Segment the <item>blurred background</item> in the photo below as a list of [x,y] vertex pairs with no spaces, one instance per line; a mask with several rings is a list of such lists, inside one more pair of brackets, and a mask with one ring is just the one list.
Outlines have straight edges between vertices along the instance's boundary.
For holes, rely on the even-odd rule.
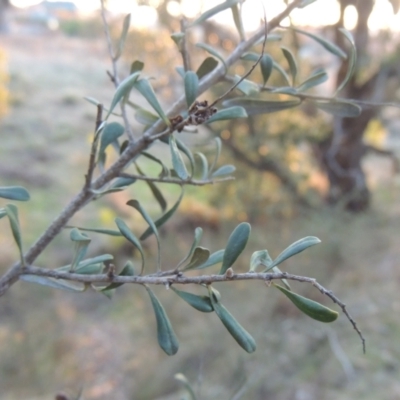
[[[281,265],[284,271],[314,277],[344,301],[367,339],[367,352],[364,356],[359,338],[343,315],[332,325],[321,324],[299,313],[285,297],[257,281],[216,285],[222,294],[224,304],[257,341],[258,350],[250,356],[237,346],[215,315],[199,314],[163,288],[156,288],[181,341],[177,356],[167,357],[157,346],[154,313],[143,288],[123,286],[112,300],[91,291],[76,295],[20,282],[0,300],[0,398],[5,400],[24,399],[53,399],[60,391],[75,399],[82,390],[84,399],[178,399],[186,395],[173,375],[183,372],[203,399],[211,399],[400,399],[400,349],[398,342],[400,331],[400,248],[398,241],[400,222],[398,159],[400,148],[399,108],[368,106],[368,102],[399,102],[399,50],[400,2],[393,0],[321,0],[293,13],[289,22],[347,48],[337,28],[344,27],[353,32],[358,52],[357,71],[340,96],[366,102],[359,118],[339,120],[310,106],[201,128],[197,134],[181,133],[182,141],[212,157],[214,150],[211,138],[218,136],[223,140],[222,161],[236,165],[235,181],[204,188],[189,188],[177,214],[163,229],[163,268],[173,267],[186,254],[198,225],[205,230],[203,245],[214,251],[224,247],[233,227],[243,220],[252,223],[252,238],[234,270],[245,272],[253,250],[268,249],[273,258],[296,239],[313,234],[323,242]],[[84,99],[85,95],[108,105],[115,90],[106,72],[111,67],[97,0],[68,1],[0,0],[0,169],[1,185],[23,185],[31,192],[32,201],[19,206],[25,249],[37,238],[83,184],[97,107]],[[144,74],[155,78],[152,83],[166,110],[183,91],[182,79],[175,69],[182,61],[170,34],[180,30],[180,17],[193,18],[216,3],[212,1],[125,1],[109,0],[107,16],[113,38],[119,38],[125,13],[132,12],[132,23],[120,66],[120,76],[126,76],[134,59],[145,62]],[[346,73],[346,66],[310,38],[279,29],[275,40],[268,41],[266,51],[288,71],[280,47],[285,45],[296,54],[302,78],[317,68],[327,69],[330,79],[313,94],[330,97]],[[72,225],[113,229],[116,215],[128,219],[134,232],[144,229],[143,221],[124,203],[137,197],[155,217],[161,213],[147,185],[136,184],[130,189],[94,202],[73,218]],[[194,44],[203,41],[227,56],[240,41],[229,12],[224,12],[190,32],[190,50],[195,68],[209,55]],[[35,264],[54,268],[69,263],[73,254],[68,231],[61,233]],[[115,253],[117,267],[138,256],[122,239],[92,235],[92,254]],[[0,231],[0,268],[3,273],[18,256],[6,220]],[[260,1],[248,0],[242,7],[247,34],[260,25]],[[335,308],[311,286],[293,283],[294,290]],[[286,6],[283,1],[264,2],[269,20]],[[179,188],[160,185],[171,207],[179,195]],[[156,259],[155,242],[150,239],[144,243],[148,258]],[[253,63],[244,60],[231,69],[242,76]],[[274,71],[268,84],[285,86],[281,74]],[[153,150],[168,163],[168,147],[160,145]],[[205,100],[223,92],[219,85],[200,97]],[[143,131],[132,110],[129,115],[135,131]],[[337,143],[334,127],[339,126],[345,139]],[[148,173],[160,172],[142,161],[139,165]],[[250,78],[262,84],[262,75],[257,68]]]

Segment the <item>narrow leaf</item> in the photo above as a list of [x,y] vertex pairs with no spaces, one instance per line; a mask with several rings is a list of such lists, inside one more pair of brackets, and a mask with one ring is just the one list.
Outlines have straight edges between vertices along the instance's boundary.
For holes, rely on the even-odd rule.
[[[171,217],[175,212],[179,206],[181,201],[183,197],[184,191],[182,190],[180,197],[171,209],[154,222],[155,226],[158,228],[165,224]],[[149,227],[140,237],[140,240],[144,240],[146,239],[153,234],[153,230]]]
[[333,115],[341,117],[358,117],[361,113],[362,109],[359,105],[347,101],[339,100],[333,100],[329,102],[325,102],[319,101],[313,102],[319,109]]
[[101,274],[104,268],[104,265],[101,263],[97,263],[99,264],[92,264],[81,267],[77,267],[75,271],[75,273],[85,275]]
[[355,43],[353,37],[350,32],[345,29],[341,28],[339,30],[346,38],[349,42],[351,46],[351,50],[349,60],[346,76],[338,87],[335,93],[335,94],[339,92],[348,82],[355,72],[357,55],[357,51]]
[[111,122],[106,125],[101,134],[99,151],[98,162],[104,165],[105,161],[105,151],[108,146],[116,141],[121,136],[122,136],[125,130],[124,126],[116,122]]
[[281,47],[281,49],[289,65],[290,72],[292,77],[292,85],[295,86],[295,84],[297,73],[297,69],[298,69],[296,61],[294,56],[290,50],[291,49],[289,49],[285,47]]
[[241,76],[237,75],[235,75],[233,81],[234,84],[236,84],[240,81],[241,81],[238,86],[236,88],[246,95],[248,96],[253,95],[259,93],[260,90],[259,85],[254,82],[247,79],[241,80],[242,78]]
[[179,75],[180,75],[183,79],[185,75],[185,71],[183,67],[181,66],[176,67],[175,69]]
[[138,72],[142,71],[144,67],[144,63],[138,60],[136,60],[131,64],[130,73],[131,74],[135,73],[133,72]]
[[279,87],[271,91],[271,93],[287,94],[290,95],[296,95],[298,92],[296,88],[290,86],[288,87]]
[[7,216],[7,211],[3,208],[1,208],[0,211],[0,219],[1,219],[6,216]]
[[276,284],[272,284],[277,288],[289,298],[297,308],[310,317],[316,320],[321,322],[328,323],[335,321],[338,317],[338,312],[328,308],[319,303],[288,290],[281,286]]
[[258,61],[259,57],[259,55],[253,52],[246,52],[248,53],[244,53],[241,57],[242,60],[255,62]]
[[203,229],[201,227],[197,227],[194,232],[194,239],[190,249],[188,253],[184,258],[182,261],[180,261],[177,267],[178,268],[191,258],[196,248],[197,248],[201,241],[203,233]]
[[185,33],[183,32],[177,32],[170,35],[171,38],[175,43],[179,48],[181,42],[185,35]]
[[141,255],[142,262],[140,275],[143,273],[145,265],[145,259],[144,252],[142,246],[140,242],[132,232],[123,220],[119,218],[115,218],[115,222],[121,233],[124,237],[138,249]]
[[124,189],[136,182],[137,180],[136,178],[122,177],[118,178],[116,178],[116,179],[112,181],[112,183],[110,187],[112,189]]
[[180,179],[184,180],[188,179],[189,176],[187,170],[177,146],[176,141],[173,135],[170,135],[169,139],[169,143],[172,159],[172,161],[173,167],[177,174]]
[[207,123],[211,123],[216,121],[227,120],[238,118],[247,118],[248,116],[245,109],[243,107],[239,106],[235,106],[220,110],[209,118],[206,122]]
[[73,228],[70,233],[70,238],[75,244],[74,256],[71,264],[70,271],[73,272],[75,271],[77,266],[85,256],[89,245],[92,240],[85,234],[80,232],[77,228]]
[[13,186],[9,187],[0,187],[0,197],[3,198],[11,200],[22,201],[26,201],[30,200],[30,196],[28,191],[24,188],[19,186]]
[[182,373],[179,373],[174,375],[174,378],[183,384],[184,388],[185,388],[189,395],[189,400],[197,400],[197,398],[193,389],[188,380]]
[[196,73],[198,76],[199,80],[200,80],[205,76],[211,72],[217,67],[218,63],[219,62],[212,57],[207,57],[202,63],[197,70]]
[[123,51],[125,44],[126,39],[128,32],[130,26],[131,14],[127,14],[124,19],[123,22],[123,26],[116,53],[114,57],[115,60],[119,59]]
[[183,268],[182,271],[186,271],[192,269],[196,269],[197,267],[202,265],[209,259],[210,255],[210,251],[207,249],[203,247],[196,247],[194,251],[191,259],[188,265]]
[[164,308],[150,288],[145,286],[148,293],[150,297],[153,308],[155,314],[157,326],[157,332],[158,342],[160,346],[164,351],[168,355],[172,355],[176,354],[179,348],[179,344],[168,317],[166,313]]
[[18,209],[15,205],[11,204],[7,204],[5,208],[5,210],[7,214],[9,220],[10,226],[14,240],[17,245],[19,252],[20,256],[21,264],[24,265],[24,260],[22,246],[22,241],[21,237],[19,221],[18,216]]
[[162,170],[160,174],[159,173],[160,178],[162,176],[168,176],[169,172],[169,170],[167,166],[158,158],[154,156],[154,155],[144,151],[142,153],[141,151],[141,156],[143,156],[155,162],[161,166]]
[[123,235],[119,232],[119,231],[107,229],[97,228],[86,228],[80,227],[66,226],[66,228],[76,228],[82,231],[98,233],[107,235],[119,237]]
[[331,42],[317,35],[312,34],[306,31],[296,28],[291,27],[290,29],[292,29],[297,32],[301,34],[309,37],[320,44],[321,45],[328,51],[344,60],[348,58],[345,52],[340,48]]
[[269,270],[278,265],[287,259],[297,254],[314,245],[321,243],[320,239],[312,236],[308,236],[297,241],[292,244],[282,251],[269,267],[265,271],[265,272]]
[[218,316],[223,324],[232,336],[236,341],[246,352],[251,353],[256,350],[256,344],[252,336],[247,332],[221,303],[217,300],[213,294],[211,294],[210,299],[215,312]]
[[235,166],[231,165],[223,165],[214,172],[212,173],[211,177],[214,178],[221,176],[226,175],[232,174],[236,170]]
[[238,4],[234,4],[231,8],[232,13],[235,25],[239,34],[241,42],[242,41],[246,40],[245,36],[245,32],[241,13],[241,9]]
[[241,0],[228,0],[210,9],[205,12],[190,25],[191,26],[198,25],[217,14],[231,7],[235,4],[239,2]]
[[297,87],[298,92],[299,91],[305,91],[320,84],[328,80],[328,74],[323,70],[317,70],[308,78]]
[[225,250],[223,249],[222,249],[218,251],[210,255],[210,256],[206,262],[196,267],[195,269],[204,269],[222,262],[223,260]]
[[203,181],[208,179],[208,172],[209,174],[208,165],[208,161],[204,154],[196,151],[195,156],[196,154],[199,158],[201,162],[201,180],[203,180]]
[[160,104],[159,103],[154,91],[152,87],[147,79],[141,79],[134,82],[133,87],[138,90],[147,101],[150,104],[167,126],[170,126],[170,122],[168,118],[165,114]]
[[253,253],[250,260],[250,267],[249,271],[251,272],[256,271],[259,266],[270,267],[268,266],[272,264],[272,260],[267,250],[261,250]]
[[214,139],[216,144],[216,151],[214,159],[212,164],[209,170],[209,174],[211,174],[214,170],[218,162],[221,152],[222,143],[220,138],[218,137],[217,137]]
[[265,86],[272,72],[273,65],[273,61],[271,57],[267,54],[264,54],[261,59],[260,61],[260,65],[261,71],[263,78],[263,85]]
[[[202,49],[206,51],[212,55],[216,58],[221,61],[225,68],[225,70],[227,70],[227,66],[224,59],[222,55],[211,46],[203,43],[197,43],[196,46],[197,47]],[[200,80],[200,77],[199,78]]]
[[85,286],[81,285],[75,285],[63,280],[59,279],[54,279],[40,276],[30,275],[21,275],[18,279],[26,282],[35,283],[40,285],[58,289],[66,290],[74,292],[82,292],[85,290]]
[[240,97],[224,101],[223,104],[225,106],[240,106],[244,108],[249,116],[252,115],[271,113],[280,111],[292,108],[297,106],[302,103],[300,100],[282,101],[273,101],[256,99],[244,97]]
[[171,289],[180,297],[190,305],[198,311],[207,313],[213,311],[213,308],[209,297],[207,296],[201,296],[190,293],[176,289],[174,286],[171,286]]
[[225,274],[226,270],[231,267],[245,248],[250,235],[251,228],[250,224],[243,222],[236,227],[230,236],[224,253],[222,265],[220,272],[220,274]]
[[111,103],[110,107],[106,116],[105,120],[107,120],[117,104],[119,103],[122,98],[129,94],[129,93],[138,79],[140,74],[140,72],[135,72],[122,81],[117,88]]
[[153,221],[150,217],[147,212],[141,205],[137,200],[133,199],[134,200],[129,200],[126,204],[134,208],[140,213],[144,220],[148,223],[149,227],[152,231],[152,233],[156,236],[158,252],[158,262],[157,266],[158,266],[157,270],[160,271],[161,269],[161,261],[160,244],[160,240],[157,228]]
[[[162,211],[163,213],[167,207],[167,203],[163,195],[159,189],[154,182],[149,181],[145,181],[145,182],[149,187],[153,195],[160,206]],[[145,176],[145,175],[137,164],[135,162],[135,165],[138,171],[141,175]]]
[[184,81],[185,94],[187,106],[189,107],[194,103],[196,99],[198,94],[198,90],[199,80],[198,76],[195,72],[191,71],[187,71],[185,74]]

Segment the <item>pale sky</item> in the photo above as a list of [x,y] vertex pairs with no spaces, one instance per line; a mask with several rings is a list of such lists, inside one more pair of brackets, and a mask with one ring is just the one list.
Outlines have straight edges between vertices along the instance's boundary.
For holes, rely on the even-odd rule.
[[[338,20],[339,8],[336,0],[319,0],[303,9],[295,9],[291,15],[294,23],[298,25],[318,26],[328,24],[333,24]],[[246,30],[251,30],[259,26],[259,22],[263,12],[261,1],[263,2],[267,11],[267,19],[270,19],[285,8],[283,0],[247,0],[243,6],[243,17]],[[132,25],[151,26],[157,21],[157,15],[154,9],[148,6],[138,6],[136,0],[110,0],[108,9],[116,13],[132,13]],[[387,28],[394,30],[400,30],[400,12],[394,16],[388,0],[376,0],[374,11],[368,22],[369,28],[374,31]],[[205,10],[219,4],[214,0],[182,0],[180,5],[178,1],[170,1],[169,11],[174,15],[178,16],[182,13],[190,18],[195,17]],[[100,0],[72,0],[82,12],[88,13],[98,9]],[[353,27],[356,21],[356,13],[354,8],[348,7],[345,22],[348,29]],[[219,23],[232,24],[232,14],[228,10],[219,14],[215,18]],[[39,3],[41,0],[10,0],[15,6],[22,7]],[[148,4],[157,6],[158,0],[149,0]]]

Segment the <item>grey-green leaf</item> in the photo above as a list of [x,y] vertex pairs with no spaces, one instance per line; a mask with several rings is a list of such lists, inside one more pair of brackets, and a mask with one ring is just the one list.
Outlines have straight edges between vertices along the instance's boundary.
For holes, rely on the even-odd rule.
[[290,72],[292,76],[292,83],[293,87],[295,84],[297,73],[297,68],[298,70],[297,63],[294,56],[290,50],[291,49],[289,49],[285,47],[281,47],[281,49],[289,65]]
[[354,73],[356,67],[357,51],[355,43],[353,37],[350,32],[345,29],[341,28],[339,30],[346,38],[349,42],[351,46],[351,49],[349,61],[347,72],[345,77],[341,83],[338,87],[335,93],[335,94],[339,92],[348,82]]
[[312,236],[308,236],[301,239],[293,243],[280,253],[270,266],[265,270],[265,272],[269,270],[278,265],[287,259],[297,254],[314,245],[321,243],[320,239],[316,237]]
[[14,240],[17,245],[19,252],[22,265],[23,264],[24,264],[23,252],[22,247],[22,242],[19,222],[18,215],[18,209],[15,205],[11,204],[7,204],[5,208],[5,210],[7,214],[9,220],[10,226]]
[[240,97],[224,101],[223,104],[225,106],[240,106],[244,108],[249,116],[252,115],[271,113],[280,111],[292,108],[298,106],[301,102],[300,100],[280,101],[273,101],[256,99],[245,97]]
[[232,336],[236,341],[246,352],[251,353],[256,350],[256,344],[252,336],[244,329],[227,309],[216,299],[214,295],[211,295],[210,298],[212,305],[213,309],[220,319],[223,324]]
[[214,139],[216,144],[216,151],[214,159],[212,164],[209,170],[210,175],[214,170],[218,162],[221,152],[222,143],[220,138],[218,137],[217,137]]
[[142,71],[144,67],[144,63],[142,61],[136,60],[131,64],[130,70],[130,74],[133,74],[134,72],[138,72]]
[[319,36],[300,29],[291,27],[293,30],[299,33],[309,37],[316,41],[317,42],[321,45],[328,51],[344,60],[348,58],[345,52],[340,48],[331,42]]
[[323,70],[317,70],[308,78],[297,87],[298,92],[299,91],[305,91],[320,84],[328,80],[328,74]]
[[187,378],[181,373],[179,373],[174,375],[174,378],[183,384],[184,388],[185,388],[189,395],[189,400],[197,400],[197,398],[194,391]]
[[212,46],[202,43],[197,43],[196,46],[206,51],[212,55],[216,58],[221,61],[225,68],[225,70],[227,70],[227,66],[224,59],[220,53],[215,50]]
[[243,107],[239,106],[234,106],[224,109],[220,110],[209,118],[206,122],[211,123],[216,121],[227,120],[238,118],[247,118],[248,116],[246,111]]
[[[154,221],[155,226],[158,228],[163,225],[168,221],[178,208],[183,197],[184,191],[182,190],[181,194],[177,201],[172,208],[163,215],[158,219]],[[153,234],[153,230],[149,227],[140,237],[140,240],[144,240]]]
[[104,164],[105,160],[105,151],[108,146],[116,141],[121,136],[122,136],[125,130],[124,126],[116,122],[111,122],[106,125],[101,134],[99,152],[99,156],[98,156],[100,164]]
[[30,200],[30,196],[28,191],[24,188],[19,186],[12,186],[8,187],[0,187],[0,197],[3,198],[11,200],[22,201],[26,201]]
[[297,308],[310,317],[316,320],[321,322],[328,323],[335,321],[338,317],[338,312],[328,308],[319,303],[312,300],[304,297],[284,288],[279,285],[275,284],[273,285],[277,288],[289,298]]
[[211,72],[217,67],[218,63],[219,62],[212,57],[207,57],[202,63],[197,70],[196,73],[198,76],[199,80]]
[[138,79],[140,74],[140,72],[135,72],[122,81],[117,88],[113,98],[108,112],[105,119],[107,120],[117,104],[119,103],[122,98],[128,95],[131,90]]
[[251,272],[256,271],[258,267],[262,265],[262,266],[267,267],[272,264],[272,260],[267,250],[261,250],[253,253],[250,260],[250,267],[249,271]]
[[225,250],[224,249],[220,249],[222,250],[219,250],[210,255],[210,256],[206,262],[196,267],[195,269],[204,269],[222,262],[223,260]]
[[240,40],[243,41],[246,39],[245,36],[245,32],[241,13],[241,9],[237,3],[233,5],[232,4],[231,10],[235,25],[240,37]]
[[263,85],[265,86],[272,72],[273,65],[273,61],[271,57],[267,54],[264,54],[261,59],[260,61],[260,65],[261,71],[263,78]]
[[82,231],[84,231],[98,233],[113,236],[119,237],[123,235],[118,231],[109,229],[95,228],[86,228],[80,227],[66,226],[66,228],[76,228]]
[[145,258],[143,249],[141,243],[131,231],[127,225],[122,219],[116,217],[115,222],[121,233],[124,237],[138,249],[141,255],[142,261],[141,270],[140,274],[142,274],[144,270],[145,264]]
[[175,42],[175,44],[179,47],[182,40],[184,38],[185,34],[184,32],[176,32],[171,35],[170,34],[171,39]]
[[0,219],[1,219],[6,216],[7,216],[7,213],[5,209],[3,208],[1,208],[0,211]]
[[43,286],[75,292],[82,292],[85,290],[85,286],[81,285],[75,285],[63,280],[59,279],[54,279],[40,276],[30,275],[21,275],[18,279],[26,282],[35,283]]
[[352,103],[348,101],[338,100],[333,100],[328,102],[318,101],[313,102],[319,109],[333,115],[341,117],[358,117],[361,113],[362,109],[358,104]]
[[203,22],[217,14],[231,7],[235,4],[239,2],[241,0],[226,0],[226,1],[210,9],[205,12],[190,25],[191,26],[197,25]]
[[232,174],[236,170],[235,166],[231,165],[227,164],[229,165],[224,165],[219,168],[214,172],[212,173],[211,177],[214,178],[221,176],[226,175]]
[[190,305],[198,311],[207,313],[213,311],[213,308],[209,297],[207,296],[201,296],[190,293],[176,289],[174,286],[171,286],[171,289],[180,297]]
[[141,79],[134,82],[133,87],[138,90],[147,101],[150,104],[167,126],[170,126],[170,122],[168,118],[165,114],[160,104],[152,87],[147,79]]
[[208,166],[208,161],[204,154],[199,152],[196,152],[195,155],[196,155],[200,158],[201,164],[201,180],[203,180],[203,181],[208,179],[208,175],[209,171]]
[[172,161],[173,167],[175,171],[180,179],[185,180],[189,177],[187,170],[177,146],[175,138],[172,134],[169,138],[169,143],[172,159]]
[[86,253],[91,240],[86,234],[80,232],[77,228],[73,228],[70,233],[70,238],[75,244],[75,248],[74,255],[73,259],[71,263],[70,272],[74,272],[77,266],[82,260]]
[[242,77],[238,75],[235,75],[233,81],[234,84],[237,84],[240,80],[240,82],[236,88],[246,95],[249,96],[257,94],[260,90],[259,85],[254,82],[247,79],[242,79]]
[[234,230],[230,236],[224,253],[220,274],[225,274],[226,270],[231,267],[245,248],[250,235],[251,229],[250,223],[243,222],[238,225]]
[[197,267],[202,265],[209,259],[210,255],[210,251],[207,249],[203,247],[196,247],[194,250],[193,254],[189,263],[189,264],[182,269],[184,271],[192,269],[196,269]]
[[184,82],[185,94],[187,106],[189,107],[194,103],[196,99],[198,94],[198,90],[199,80],[198,75],[193,71],[188,71],[185,73]]
[[179,344],[177,338],[167,315],[164,308],[155,295],[149,287],[145,286],[148,293],[150,297],[153,308],[155,314],[157,326],[157,332],[158,342],[160,346],[164,351],[168,355],[172,355],[176,354],[179,348]]
[[203,229],[201,227],[197,227],[194,232],[194,239],[190,249],[187,255],[186,255],[182,261],[180,261],[177,267],[178,268],[186,262],[193,255],[194,251],[201,241],[203,233]]
[[126,204],[136,209],[141,215],[148,224],[153,233],[156,237],[158,250],[158,271],[160,271],[161,267],[161,261],[160,244],[160,240],[157,228],[155,224],[146,211],[137,200],[133,199],[134,200],[129,200]]
[[127,14],[124,19],[123,22],[123,26],[116,53],[114,57],[115,60],[119,59],[123,51],[126,39],[128,32],[130,26],[131,14]]
[[[281,279],[281,281],[285,286],[288,290],[291,290],[291,288],[287,280],[285,279]],[[282,273],[282,271],[276,266],[272,268],[272,271],[275,273]]]

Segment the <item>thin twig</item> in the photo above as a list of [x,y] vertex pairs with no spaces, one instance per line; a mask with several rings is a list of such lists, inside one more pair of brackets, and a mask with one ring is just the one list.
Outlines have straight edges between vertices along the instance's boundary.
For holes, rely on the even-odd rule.
[[98,131],[100,127],[102,122],[102,118],[103,108],[102,104],[97,104],[97,111],[95,127],[94,135],[91,147],[91,151],[90,153],[88,170],[85,176],[85,184],[84,189],[88,191],[91,187],[92,180],[95,167],[95,160],[97,151],[98,139]]
[[176,184],[182,186],[184,185],[201,186],[219,183],[234,180],[235,178],[231,176],[223,178],[212,180],[214,179],[201,180],[197,180],[190,178],[184,180],[177,178],[171,178],[167,177],[159,178],[149,177],[144,175],[124,173],[120,173],[120,177],[134,179],[151,182],[155,182],[172,184]]
[[330,298],[333,302],[339,306],[358,334],[361,340],[364,353],[366,349],[365,344],[365,340],[355,321],[351,316],[347,310],[346,305],[335,296],[332,291],[328,290],[321,285],[313,278],[285,273],[257,273],[251,272],[229,275],[212,275],[190,276],[174,273],[168,276],[150,275],[118,276],[114,274],[111,278],[108,274],[86,275],[42,268],[31,266],[27,266],[22,269],[22,275],[33,275],[84,283],[123,283],[147,285],[163,285],[168,287],[173,284],[187,284],[208,285],[219,282],[254,280],[259,280],[269,282],[273,280],[283,279],[290,280],[312,284],[324,295]]
[[[107,73],[117,89],[120,82],[118,74],[117,58],[116,57],[113,48],[110,31],[108,25],[106,17],[106,11],[104,3],[104,0],[100,0],[101,2],[101,15],[103,23],[105,35],[107,41],[108,51],[111,59],[113,72],[112,73],[107,70]],[[134,141],[134,135],[130,125],[130,123],[126,112],[125,103],[121,100],[120,107],[122,116],[124,123],[125,129],[128,137],[130,141]]]
[[264,11],[264,32],[265,34],[263,42],[261,54],[257,60],[251,67],[246,74],[241,77],[235,84],[222,95],[215,100],[209,107],[209,108],[213,107],[232,92],[241,83],[251,74],[260,62],[264,55],[267,38],[268,32],[268,24],[264,5],[262,2],[262,4]]

